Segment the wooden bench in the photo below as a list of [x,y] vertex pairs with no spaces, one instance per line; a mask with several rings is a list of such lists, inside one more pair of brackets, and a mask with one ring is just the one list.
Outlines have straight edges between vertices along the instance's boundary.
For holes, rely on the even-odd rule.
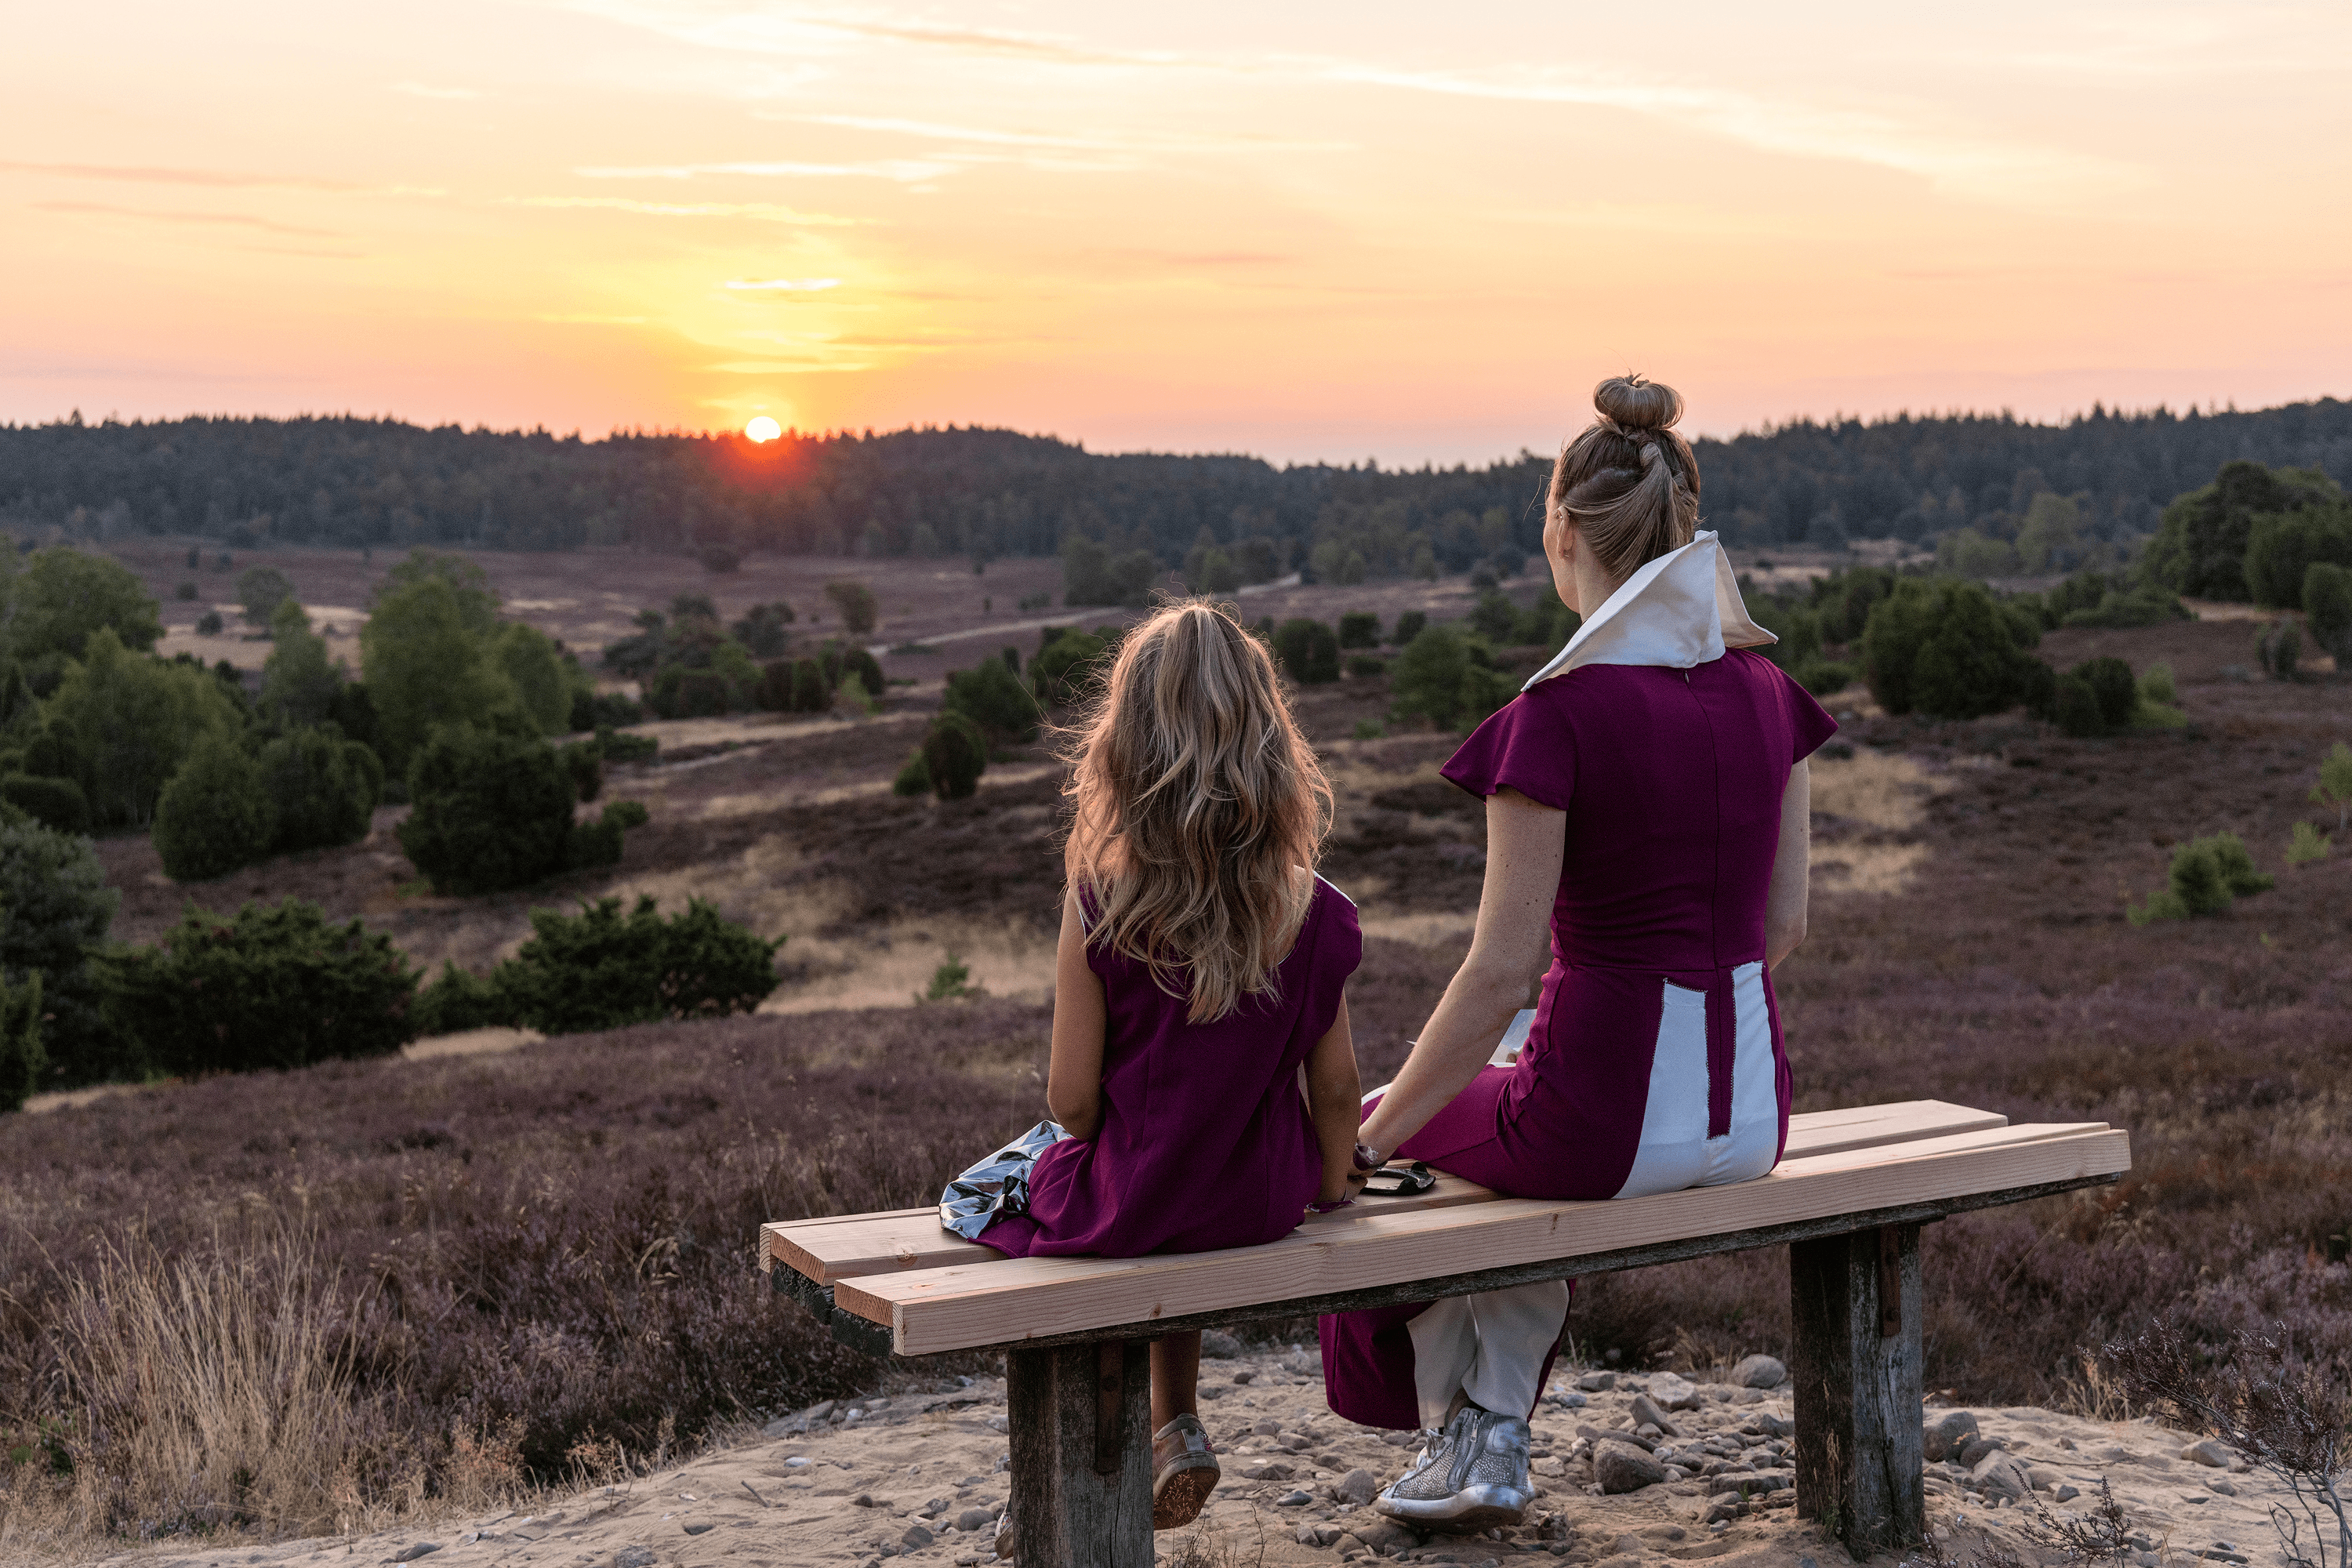
[[773,1285],[826,1321],[836,1339],[876,1353],[916,1356],[982,1349],[1006,1352],[1013,1521],[1024,1568],[1149,1568],[1153,1559],[1147,1342],[1161,1333],[1421,1300],[1769,1246],[1790,1247],[1798,1508],[1859,1550],[1915,1544],[1924,1530],[1920,1226],[1949,1215],[2112,1183],[2129,1168],[2128,1134],[2101,1123],[2011,1125],[1999,1114],[1924,1100],[1793,1116],[1782,1163],[1757,1181],[1622,1201],[1558,1202],[1507,1198],[1454,1177],[1414,1198],[1367,1198],[1261,1247],[1139,1258],[1004,1258],[942,1230],[932,1208],[766,1224],[761,1256]]

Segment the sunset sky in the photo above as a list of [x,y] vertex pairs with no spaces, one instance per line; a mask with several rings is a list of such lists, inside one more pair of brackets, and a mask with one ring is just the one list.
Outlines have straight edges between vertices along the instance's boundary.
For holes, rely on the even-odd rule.
[[0,69],[0,420],[343,410],[598,434],[618,426],[739,426],[758,413],[803,429],[976,422],[1063,435],[1101,449],[1233,449],[1290,459],[1475,460],[1555,445],[1599,375],[1637,367],[1683,388],[1695,430],[1718,434],[1798,416],[2000,407],[2046,419],[2089,407],[2352,396],[2352,6],[2329,4],[1584,5],[973,3],[897,7],[680,0],[130,4],[16,10]]

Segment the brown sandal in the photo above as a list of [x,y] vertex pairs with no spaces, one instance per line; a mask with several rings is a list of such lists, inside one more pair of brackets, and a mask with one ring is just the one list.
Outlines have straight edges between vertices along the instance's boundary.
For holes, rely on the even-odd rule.
[[1175,1529],[1193,1521],[1222,1478],[1213,1446],[1196,1415],[1185,1414],[1175,1416],[1154,1436],[1153,1526],[1155,1530]]

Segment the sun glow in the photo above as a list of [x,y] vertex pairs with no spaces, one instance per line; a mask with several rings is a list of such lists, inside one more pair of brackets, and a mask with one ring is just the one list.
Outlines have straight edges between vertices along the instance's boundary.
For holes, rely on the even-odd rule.
[[778,438],[782,433],[782,427],[775,419],[763,415],[753,417],[744,426],[744,435],[753,443],[765,443]]

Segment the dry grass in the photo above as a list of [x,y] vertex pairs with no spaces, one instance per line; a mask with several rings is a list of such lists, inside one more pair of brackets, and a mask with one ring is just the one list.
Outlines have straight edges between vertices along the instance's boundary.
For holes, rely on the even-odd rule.
[[1924,820],[1928,800],[1955,787],[1952,778],[1928,771],[1916,757],[1864,746],[1846,757],[1816,757],[1810,766],[1811,807],[1816,816],[1839,817],[1886,832],[1903,832],[1916,827]]

